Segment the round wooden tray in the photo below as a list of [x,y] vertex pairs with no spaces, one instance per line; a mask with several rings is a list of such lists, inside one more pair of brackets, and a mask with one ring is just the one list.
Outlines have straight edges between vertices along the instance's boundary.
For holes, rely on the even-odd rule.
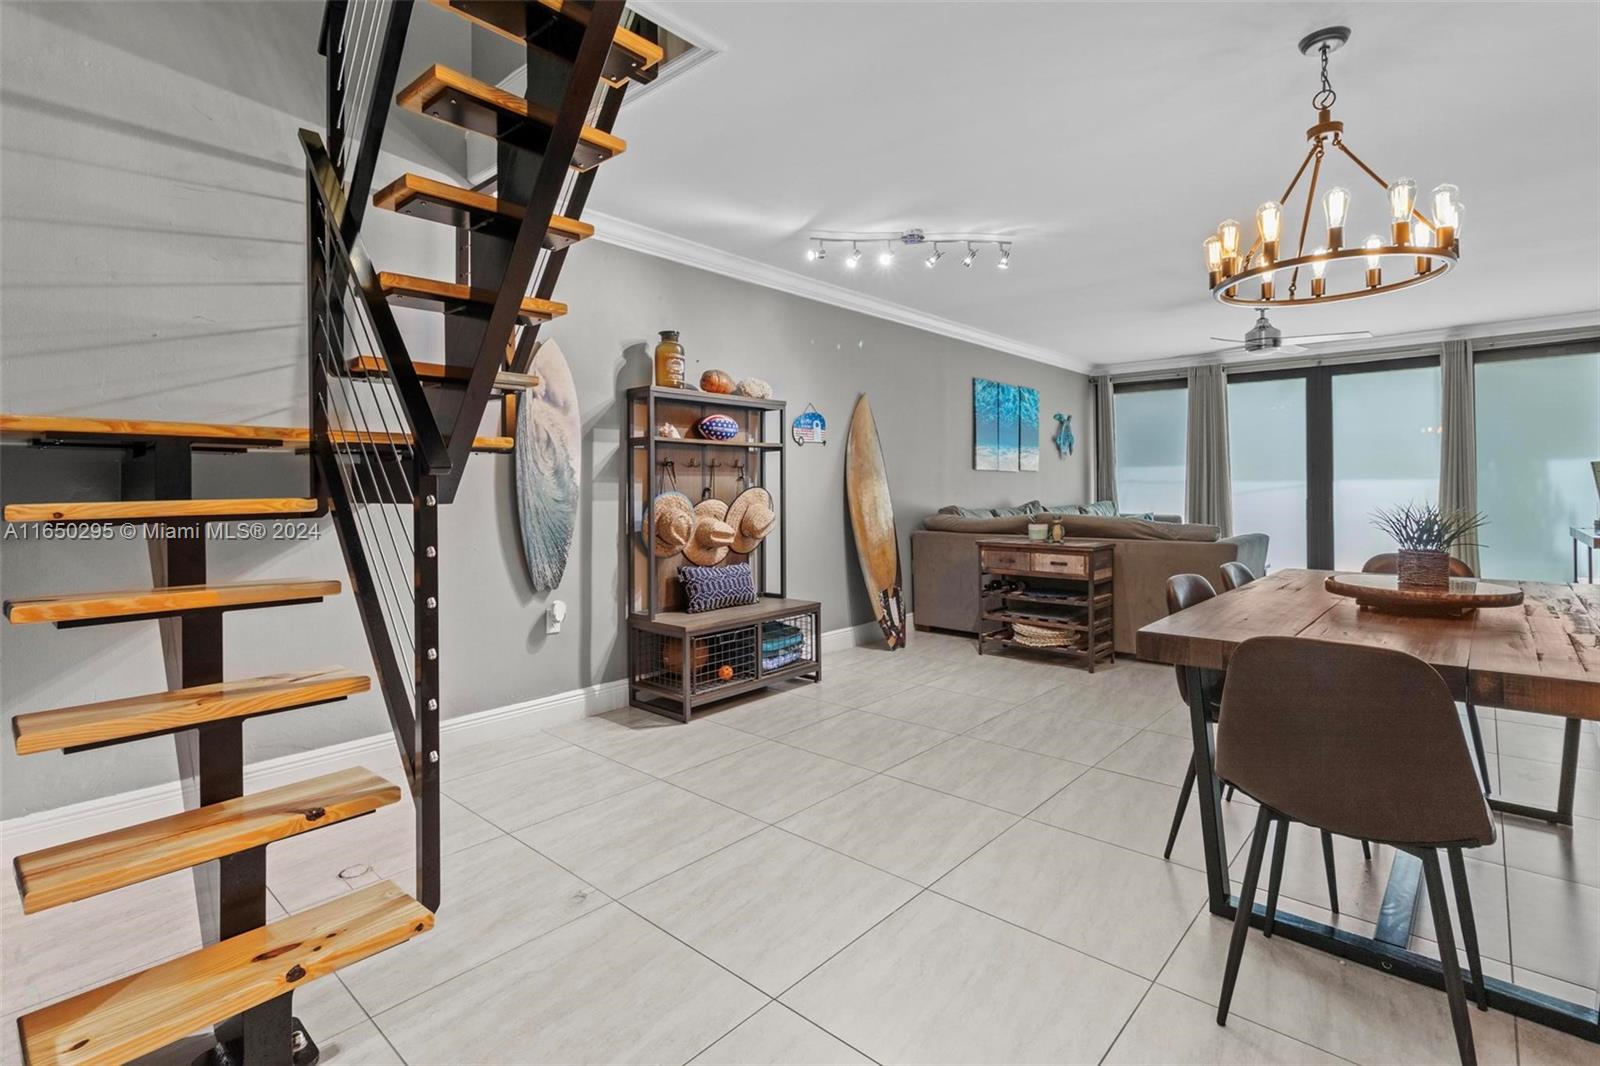
[[1460,615],[1481,607],[1512,607],[1523,603],[1523,591],[1520,587],[1491,583],[1477,578],[1451,577],[1447,587],[1401,586],[1395,574],[1337,573],[1326,578],[1325,587],[1328,591],[1353,598],[1363,607],[1394,613],[1445,615]]

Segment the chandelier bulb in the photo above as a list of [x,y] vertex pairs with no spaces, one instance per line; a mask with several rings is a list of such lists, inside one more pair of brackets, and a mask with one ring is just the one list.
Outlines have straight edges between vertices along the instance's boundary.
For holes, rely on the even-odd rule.
[[1389,185],[1387,191],[1390,208],[1393,243],[1402,245],[1410,243],[1411,236],[1412,216],[1415,201],[1416,185],[1410,178],[1401,178]]
[[1261,288],[1261,300],[1268,303],[1274,299],[1274,285],[1275,271],[1269,270],[1260,276]]
[[1214,288],[1220,280],[1223,274],[1223,254],[1221,240],[1217,235],[1213,234],[1205,239],[1203,246],[1210,287]]
[[1230,258],[1237,257],[1239,253],[1241,225],[1236,219],[1225,219],[1218,225],[1218,234],[1224,256]]
[[1375,289],[1381,285],[1381,255],[1376,253],[1382,248],[1382,240],[1378,235],[1374,234],[1368,236],[1363,244],[1368,253],[1365,258],[1367,262],[1366,279],[1368,287]]
[[1325,247],[1320,247],[1313,252],[1314,259],[1311,264],[1313,279],[1318,280],[1323,279],[1328,264],[1326,258],[1329,250]]
[[1336,186],[1328,189],[1323,199],[1323,204],[1328,232],[1328,245],[1331,250],[1339,250],[1342,246],[1343,230],[1346,223],[1350,201],[1350,194],[1347,188]]
[[1258,235],[1261,242],[1265,260],[1269,263],[1276,260],[1281,227],[1282,205],[1276,201],[1266,201],[1257,208],[1256,216]]

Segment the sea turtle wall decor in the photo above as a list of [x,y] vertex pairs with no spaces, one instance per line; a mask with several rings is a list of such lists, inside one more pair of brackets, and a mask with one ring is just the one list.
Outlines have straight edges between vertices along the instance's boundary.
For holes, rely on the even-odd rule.
[[1056,433],[1052,439],[1058,451],[1058,456],[1064,459],[1072,454],[1075,443],[1075,438],[1072,427],[1072,416],[1060,413],[1055,413],[1054,418],[1058,425]]
[[518,402],[514,457],[519,528],[530,581],[536,593],[552,592],[561,582],[573,538],[580,495],[579,457],[582,429],[576,389],[564,355],[554,340],[545,340],[537,347],[531,367],[541,384],[524,391]]

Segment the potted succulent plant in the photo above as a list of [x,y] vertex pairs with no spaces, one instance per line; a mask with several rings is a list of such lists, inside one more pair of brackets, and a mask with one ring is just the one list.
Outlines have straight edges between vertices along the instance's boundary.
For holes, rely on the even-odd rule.
[[1390,536],[1398,547],[1397,580],[1402,585],[1433,587],[1449,587],[1449,550],[1456,545],[1475,545],[1476,541],[1469,538],[1488,521],[1483,514],[1461,510],[1442,510],[1433,503],[1410,504],[1376,511],[1372,517],[1373,524]]

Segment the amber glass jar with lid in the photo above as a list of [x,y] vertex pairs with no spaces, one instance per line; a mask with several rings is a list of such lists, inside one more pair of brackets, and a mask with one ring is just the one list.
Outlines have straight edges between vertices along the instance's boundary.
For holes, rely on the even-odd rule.
[[665,330],[660,332],[661,339],[655,350],[655,381],[658,386],[680,388],[684,387],[686,378],[686,363],[683,346],[679,341],[679,332],[674,330]]

